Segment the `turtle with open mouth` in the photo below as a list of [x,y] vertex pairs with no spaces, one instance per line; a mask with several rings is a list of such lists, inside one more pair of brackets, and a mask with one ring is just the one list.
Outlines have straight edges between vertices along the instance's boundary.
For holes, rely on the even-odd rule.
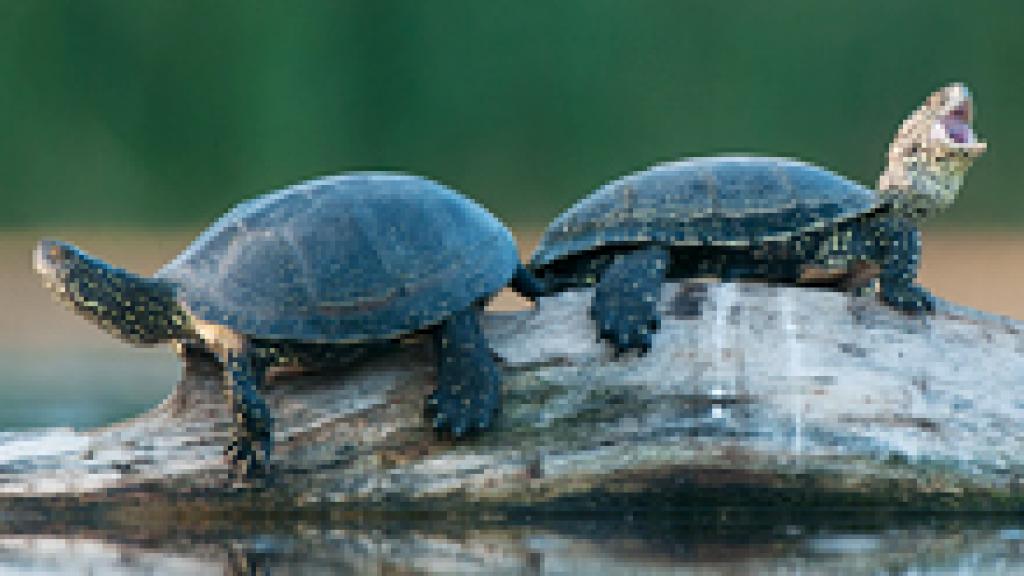
[[608,183],[567,210],[548,227],[528,266],[549,292],[596,283],[591,311],[600,338],[609,340],[618,352],[649,349],[659,321],[656,305],[662,282],[667,278],[717,277],[727,281],[751,279],[784,283],[815,283],[858,288],[878,278],[881,300],[899,310],[918,314],[934,310],[934,298],[915,282],[921,246],[917,223],[953,203],[968,168],[987,148],[972,131],[973,103],[967,87],[957,82],[935,92],[903,122],[889,148],[888,163],[875,191],[821,167],[786,158],[727,156],[688,159],[653,167]]

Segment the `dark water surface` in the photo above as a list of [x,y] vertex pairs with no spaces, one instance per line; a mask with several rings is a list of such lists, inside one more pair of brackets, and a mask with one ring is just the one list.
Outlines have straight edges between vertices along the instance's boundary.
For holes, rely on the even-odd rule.
[[811,575],[815,574],[1004,575],[1024,573],[1024,531],[1019,524],[939,521],[893,522],[889,525],[785,522],[759,524],[691,523],[685,518],[627,518],[525,523],[483,522],[479,524],[442,521],[381,524],[277,523],[271,528],[265,520],[248,526],[236,524],[229,528],[206,526],[190,532],[169,527],[149,535],[145,531],[117,532],[94,527],[55,533],[29,532],[0,536],[0,574],[417,574],[578,574]]

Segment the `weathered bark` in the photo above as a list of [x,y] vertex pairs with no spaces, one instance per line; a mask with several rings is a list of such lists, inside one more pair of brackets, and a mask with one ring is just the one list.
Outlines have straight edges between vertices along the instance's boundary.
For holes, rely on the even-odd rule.
[[698,282],[666,285],[662,296],[663,324],[649,355],[616,358],[596,339],[587,311],[591,291],[569,292],[543,300],[536,311],[488,315],[484,329],[506,369],[503,415],[494,430],[462,443],[436,439],[422,415],[423,399],[432,387],[433,371],[427,347],[414,341],[333,374],[278,373],[264,390],[276,417],[275,485],[251,490],[229,483],[222,455],[230,424],[218,365],[207,356],[189,355],[180,385],[161,406],[132,420],[86,433],[58,430],[5,434],[0,441],[0,502],[7,505],[138,501],[268,508],[339,504],[345,510],[437,511],[494,509],[534,511],[751,505],[789,509],[818,506],[895,507],[904,509],[1019,510],[1022,502],[1018,478],[1024,467],[1024,341],[1021,324],[944,304],[934,317],[916,318],[896,313],[869,299],[816,289]]

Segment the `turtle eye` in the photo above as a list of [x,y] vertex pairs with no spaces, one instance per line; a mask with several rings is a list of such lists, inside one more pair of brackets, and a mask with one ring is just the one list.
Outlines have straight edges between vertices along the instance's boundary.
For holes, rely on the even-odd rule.
[[58,260],[62,258],[63,254],[61,249],[59,245],[54,244],[49,247],[48,254],[49,258],[53,260]]

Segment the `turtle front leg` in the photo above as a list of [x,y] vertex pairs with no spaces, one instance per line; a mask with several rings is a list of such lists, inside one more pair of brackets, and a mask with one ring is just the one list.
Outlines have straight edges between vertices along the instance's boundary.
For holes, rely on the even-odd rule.
[[911,222],[896,218],[885,218],[875,222],[873,231],[878,254],[878,262],[881,268],[880,275],[880,296],[885,303],[901,311],[912,313],[923,313],[932,312],[935,307],[935,298],[930,292],[915,282],[919,265],[921,245],[919,231]]
[[479,325],[476,308],[472,307],[452,315],[435,330],[434,337],[437,365],[437,383],[435,391],[426,399],[426,414],[433,419],[434,428],[440,433],[449,433],[455,439],[471,432],[485,430],[491,426],[501,401],[501,375]]
[[227,392],[234,422],[231,441],[226,452],[233,470],[241,479],[265,479],[269,473],[273,439],[272,435],[273,421],[266,403],[258,392],[266,374],[267,360],[260,355],[253,354],[250,347],[226,350],[224,363]]
[[655,246],[619,255],[604,271],[594,292],[591,316],[596,321],[599,338],[610,340],[619,354],[634,349],[643,353],[651,348],[653,334],[661,324],[657,309],[661,287],[666,275],[670,256],[667,248]]

